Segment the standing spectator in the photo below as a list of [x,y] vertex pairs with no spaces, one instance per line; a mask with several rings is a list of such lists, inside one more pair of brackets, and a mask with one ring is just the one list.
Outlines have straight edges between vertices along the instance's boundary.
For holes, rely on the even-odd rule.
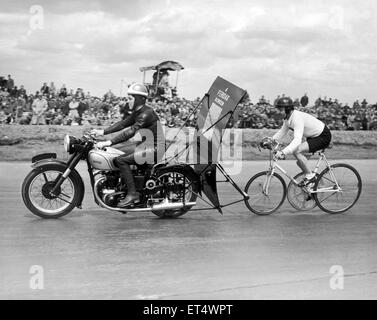
[[70,109],[69,113],[69,117],[73,119],[72,120],[79,118],[78,108],[79,106],[79,102],[74,96],[72,100],[69,104],[69,109]]
[[67,89],[64,83],[63,85],[59,92],[59,97],[62,98],[66,98],[68,94]]
[[69,108],[70,98],[68,97],[64,99],[61,99],[61,104],[58,106],[60,107],[62,112],[64,116],[68,116],[70,108],[69,110]]
[[361,104],[362,108],[366,109],[365,108],[367,107],[368,103],[366,100],[367,99],[364,99]]
[[104,96],[105,101],[106,100],[111,99],[115,96],[114,95],[110,89]]
[[85,95],[82,88],[77,88],[75,95],[77,99],[81,99],[85,98]]
[[11,77],[11,75],[8,75],[7,83],[6,84],[6,88],[9,93],[13,90],[14,86],[14,81]]
[[342,122],[347,129],[348,127],[348,116],[347,114],[343,114],[341,119],[342,121]]
[[279,94],[276,99],[274,101],[274,106],[276,106],[277,102],[281,97]]
[[8,118],[8,116],[5,110],[6,109],[1,108],[0,111],[0,124],[5,124],[9,123]]
[[45,113],[48,109],[48,105],[47,101],[43,98],[42,93],[38,93],[37,96],[32,105],[33,114],[32,119],[32,125],[35,125],[46,124],[45,117]]
[[49,96],[50,90],[51,89],[47,86],[47,82],[46,84],[45,82],[40,90],[41,94],[44,95]]
[[21,85],[19,91],[19,96],[25,99],[26,99],[27,95],[27,93],[24,87],[24,85]]
[[368,131],[368,120],[365,113],[363,113],[361,121],[361,124],[362,130],[366,131],[367,129]]
[[8,97],[9,95],[9,94],[5,89],[1,89],[0,92],[0,97]]
[[104,99],[106,100],[101,103],[101,107],[100,107],[104,114],[107,114],[109,111],[111,107],[110,100],[108,99]]
[[264,95],[262,95],[262,96],[257,104],[258,105],[265,105],[267,102]]
[[19,91],[17,86],[14,86],[12,90],[10,91],[10,95],[13,97],[18,98],[19,92]]
[[52,83],[51,81],[50,85],[49,92],[54,98],[56,94],[56,88],[53,81]]
[[21,118],[22,118],[23,114],[26,110],[26,104],[25,100],[21,97],[20,96],[17,100],[17,103],[15,115],[15,120],[18,124],[19,123]]
[[167,86],[163,87],[164,93],[160,96],[163,98],[169,101],[171,100],[173,96],[172,91],[170,87],[166,85]]
[[305,95],[301,98],[300,102],[302,107],[306,107],[307,106],[309,102],[309,99],[306,92]]
[[169,87],[169,72],[167,70],[163,70],[161,74],[161,75],[158,85],[160,87]]
[[7,82],[7,80],[2,76],[0,76],[0,89],[6,88]]
[[315,107],[317,107],[317,108],[321,106],[322,104],[322,99],[320,95],[315,102]]
[[360,106],[359,99],[358,99],[354,102],[353,107],[354,111],[355,110],[359,108],[360,108]]
[[77,109],[79,117],[79,123],[81,126],[81,121],[83,113],[89,108],[87,103],[84,99],[80,99],[79,101],[79,105]]

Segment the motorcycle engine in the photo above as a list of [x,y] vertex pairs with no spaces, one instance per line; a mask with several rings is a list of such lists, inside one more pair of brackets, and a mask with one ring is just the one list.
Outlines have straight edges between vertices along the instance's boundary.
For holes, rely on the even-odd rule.
[[125,196],[124,186],[123,186],[119,175],[113,174],[105,174],[107,175],[102,175],[100,183],[99,182],[97,186],[98,194],[102,202],[106,205],[112,207],[116,207],[119,201],[119,199]]

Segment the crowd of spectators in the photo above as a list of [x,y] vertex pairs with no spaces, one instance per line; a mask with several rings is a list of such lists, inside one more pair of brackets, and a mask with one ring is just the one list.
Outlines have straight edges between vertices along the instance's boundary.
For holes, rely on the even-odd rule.
[[[306,93],[301,99],[294,99],[295,109],[309,113],[322,121],[332,130],[377,130],[377,104],[370,104],[364,99],[361,103],[358,98],[352,105],[340,103],[337,99],[323,97],[318,97],[313,104],[309,104],[309,99]],[[271,104],[263,95],[255,105],[250,102],[240,104],[239,110],[232,121],[231,125],[240,128],[269,128],[273,129],[280,128],[284,119],[284,113],[279,111],[275,106],[279,96]]]
[[[30,94],[22,85],[18,87],[10,75],[6,78],[0,76],[0,124],[10,124],[37,125],[41,124],[58,125],[92,125],[107,126],[126,117],[130,113],[126,97],[117,97],[110,89],[103,97],[96,97],[80,88],[68,90],[64,84],[58,89],[52,81],[50,84],[44,83],[36,93]],[[377,130],[377,104],[370,104],[365,99],[361,102],[357,100],[351,105],[341,103],[336,99],[320,97],[311,104],[306,93],[301,99],[295,99],[295,105],[296,109],[310,113],[327,124],[331,130]],[[275,106],[278,96],[272,103],[263,96],[255,104],[249,99],[242,102],[229,122],[227,127],[244,128],[268,128],[275,129],[281,127],[284,117],[284,113],[280,112]],[[155,109],[164,125],[171,127],[179,127],[184,124],[195,127],[197,116],[193,111],[199,102],[199,98],[193,101],[187,100],[178,96],[168,97],[163,95],[148,99],[147,103]]]

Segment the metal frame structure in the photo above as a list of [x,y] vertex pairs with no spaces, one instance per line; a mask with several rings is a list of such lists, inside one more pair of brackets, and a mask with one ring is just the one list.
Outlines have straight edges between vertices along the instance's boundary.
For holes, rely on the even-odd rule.
[[[248,194],[246,194],[230,176],[226,171],[221,164],[217,163],[208,162],[204,169],[198,174],[201,177],[206,170],[211,166],[215,165],[216,167],[226,180],[216,180],[215,183],[230,183],[233,187],[243,198],[232,202],[227,204],[223,204],[219,203],[219,207],[214,205],[205,199],[201,194],[195,193],[198,197],[211,207],[209,208],[204,208],[190,209],[190,211],[217,210],[222,214],[222,209],[235,204],[248,200],[249,198]],[[207,92],[195,108],[192,111],[187,118],[185,122],[178,131],[172,141],[169,145],[165,150],[169,149],[187,123],[190,118],[198,109],[201,104],[207,99],[207,106],[209,111],[209,95]],[[189,149],[190,147],[196,141],[187,144],[184,149],[168,159],[163,159],[165,160],[154,165],[157,166],[162,163],[168,163],[173,160],[176,159]],[[233,110],[231,110],[225,114],[198,136],[198,138],[202,136],[228,115],[233,114],[238,105]],[[196,164],[189,163],[190,166],[194,166]]]

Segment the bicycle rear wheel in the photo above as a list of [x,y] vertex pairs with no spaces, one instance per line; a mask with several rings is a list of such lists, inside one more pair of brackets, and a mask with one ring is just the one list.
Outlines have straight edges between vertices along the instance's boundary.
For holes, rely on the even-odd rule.
[[284,180],[281,176],[276,173],[273,175],[268,171],[264,172],[261,172],[252,177],[247,184],[245,188],[245,192],[249,195],[249,199],[244,201],[246,205],[249,210],[258,215],[268,215],[273,213],[279,209],[284,202],[286,195],[286,185]]
[[347,164],[336,164],[331,167],[331,169],[327,168],[320,174],[314,187],[314,198],[319,208],[330,214],[337,214],[346,212],[354,206],[359,199],[362,189],[362,180],[357,170],[353,167]]

